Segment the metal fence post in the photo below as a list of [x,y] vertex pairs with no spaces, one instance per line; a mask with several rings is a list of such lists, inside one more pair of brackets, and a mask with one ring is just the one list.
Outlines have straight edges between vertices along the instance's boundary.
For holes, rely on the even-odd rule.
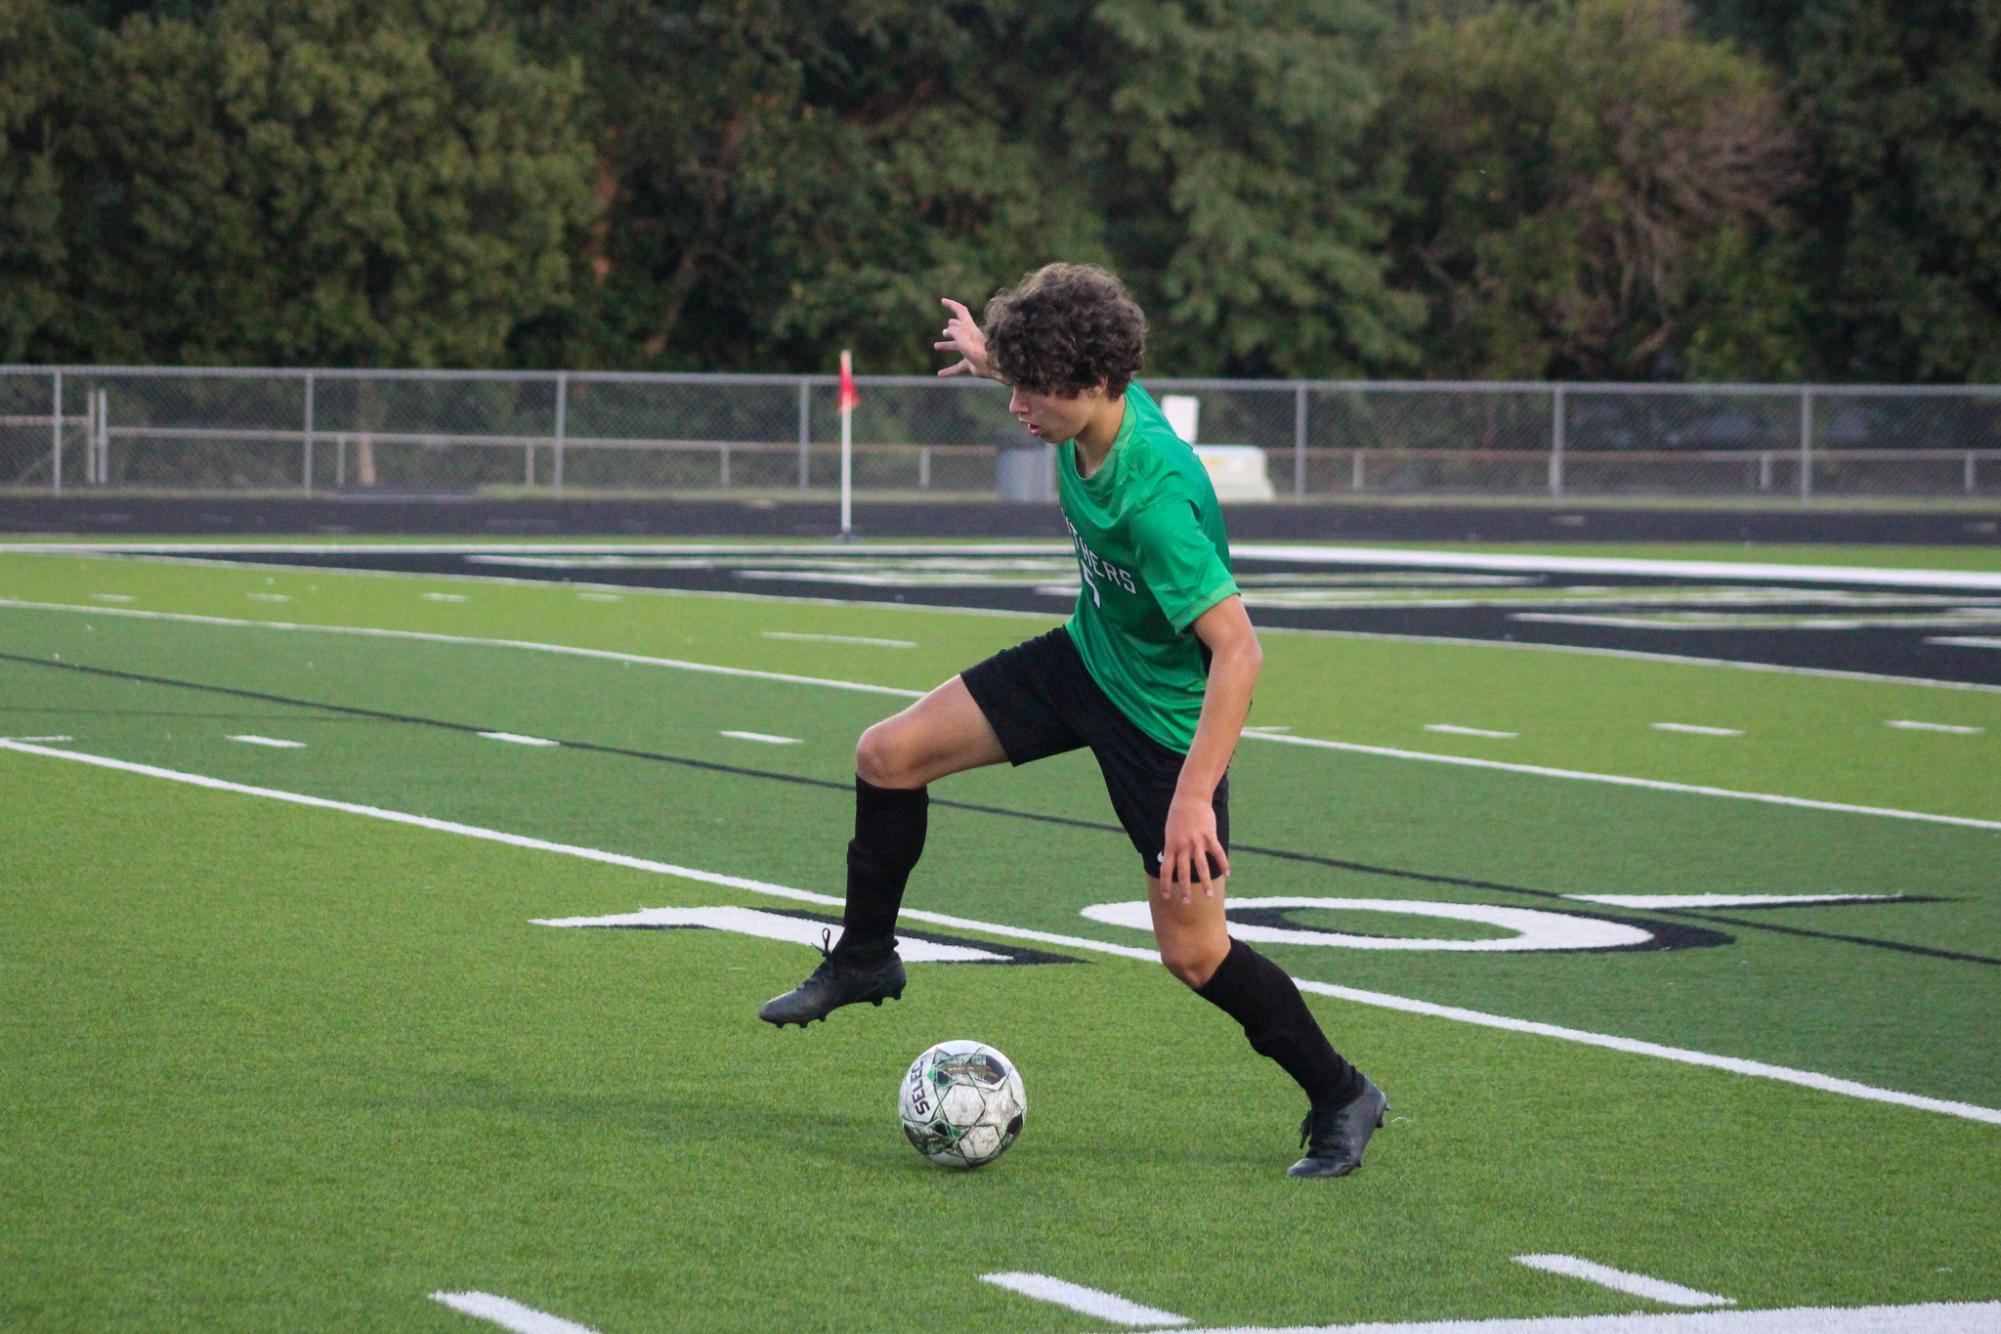
[[1563,493],[1563,470],[1565,439],[1565,386],[1558,383],[1553,392],[1552,451],[1549,464],[1548,480],[1550,493],[1553,498],[1560,498]]
[[1294,456],[1294,494],[1296,498],[1303,496],[1305,491],[1306,469],[1305,447],[1306,443],[1308,400],[1306,385],[1302,382],[1295,387]]
[[63,404],[63,376],[61,370],[56,370],[53,379],[53,401],[51,470],[53,494],[59,496],[62,492],[62,426]]
[[314,437],[315,383],[314,372],[307,370],[304,379],[303,433],[303,490],[309,498],[313,491]]
[[798,424],[799,491],[804,495],[809,490],[810,456],[810,385],[805,377],[801,377],[799,385]]
[[1799,483],[1799,496],[1802,501],[1810,500],[1812,492],[1812,431],[1813,427],[1812,392],[1810,388],[1802,387],[1800,408]]
[[557,496],[561,495],[564,482],[564,459],[567,423],[566,419],[568,372],[558,372],[556,388],[552,470],[552,489]]

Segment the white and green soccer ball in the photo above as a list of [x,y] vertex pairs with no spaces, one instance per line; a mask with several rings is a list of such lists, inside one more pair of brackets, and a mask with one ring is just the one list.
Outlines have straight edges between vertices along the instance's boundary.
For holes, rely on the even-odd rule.
[[898,1111],[904,1133],[915,1148],[936,1164],[958,1168],[975,1168],[995,1159],[1013,1143],[1022,1129],[1026,1105],[1022,1078],[1012,1062],[994,1048],[972,1040],[952,1040],[930,1047],[911,1064],[899,1090]]

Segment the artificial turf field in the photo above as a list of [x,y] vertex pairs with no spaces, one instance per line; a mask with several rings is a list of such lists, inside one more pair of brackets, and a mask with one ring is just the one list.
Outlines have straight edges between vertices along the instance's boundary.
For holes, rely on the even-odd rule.
[[[996,1271],[1050,1275],[1213,1328],[1496,1319],[1543,1320],[1678,1308],[1516,1260],[1563,1254],[1729,1299],[1732,1312],[1812,1308],[1760,1329],[1834,1328],[1844,1308],[1928,1305],[1881,1328],[1996,1328],[2001,1285],[2001,692],[1612,657],[1269,631],[1254,723],[1233,767],[1233,897],[1337,900],[1347,907],[1265,905],[1240,920],[1307,934],[1258,945],[1302,981],[1329,1036],[1390,1092],[1392,1116],[1352,1179],[1288,1182],[1300,1099],[1227,1020],[1145,961],[1146,933],[1083,912],[1140,899],[1137,868],[1087,756],[959,776],[935,786],[930,845],[907,899],[911,928],[1047,962],[913,965],[905,999],[781,1034],[753,1014],[817,959],[805,946],[728,929],[566,929],[542,922],[705,907],[837,914],[855,735],[923,689],[1057,617],[47,554],[0,555],[0,903],[0,1328],[477,1328],[432,1294],[486,1292],[594,1329],[1111,1329],[1113,1322],[980,1281]],[[954,1036],[990,1041],[1023,1068],[1031,1106],[1020,1144],[970,1176],[931,1168],[903,1142],[892,1111],[898,1076],[924,1046]],[[1789,906],[1607,905],[1564,895],[1896,896]],[[1465,949],[1517,935],[1562,947],[1579,927],[1645,937],[1637,948]],[[1426,731],[1440,721],[1515,732],[1506,740]],[[1741,734],[1662,732],[1662,719]],[[1468,921],[1495,906],[1541,916]]]

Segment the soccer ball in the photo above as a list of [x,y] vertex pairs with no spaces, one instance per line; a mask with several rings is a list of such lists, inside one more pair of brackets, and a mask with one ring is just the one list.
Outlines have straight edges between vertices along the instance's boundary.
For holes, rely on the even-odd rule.
[[1010,1060],[993,1048],[972,1040],[953,1040],[930,1047],[911,1064],[899,1090],[898,1108],[902,1129],[912,1145],[936,1165],[972,1169],[996,1159],[1020,1134],[1026,1107],[1023,1080]]

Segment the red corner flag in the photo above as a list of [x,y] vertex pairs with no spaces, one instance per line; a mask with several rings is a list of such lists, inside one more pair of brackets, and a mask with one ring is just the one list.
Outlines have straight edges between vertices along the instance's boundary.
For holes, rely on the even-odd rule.
[[841,412],[848,413],[855,407],[859,400],[852,373],[851,360],[851,353],[845,349],[840,356],[838,407]]

